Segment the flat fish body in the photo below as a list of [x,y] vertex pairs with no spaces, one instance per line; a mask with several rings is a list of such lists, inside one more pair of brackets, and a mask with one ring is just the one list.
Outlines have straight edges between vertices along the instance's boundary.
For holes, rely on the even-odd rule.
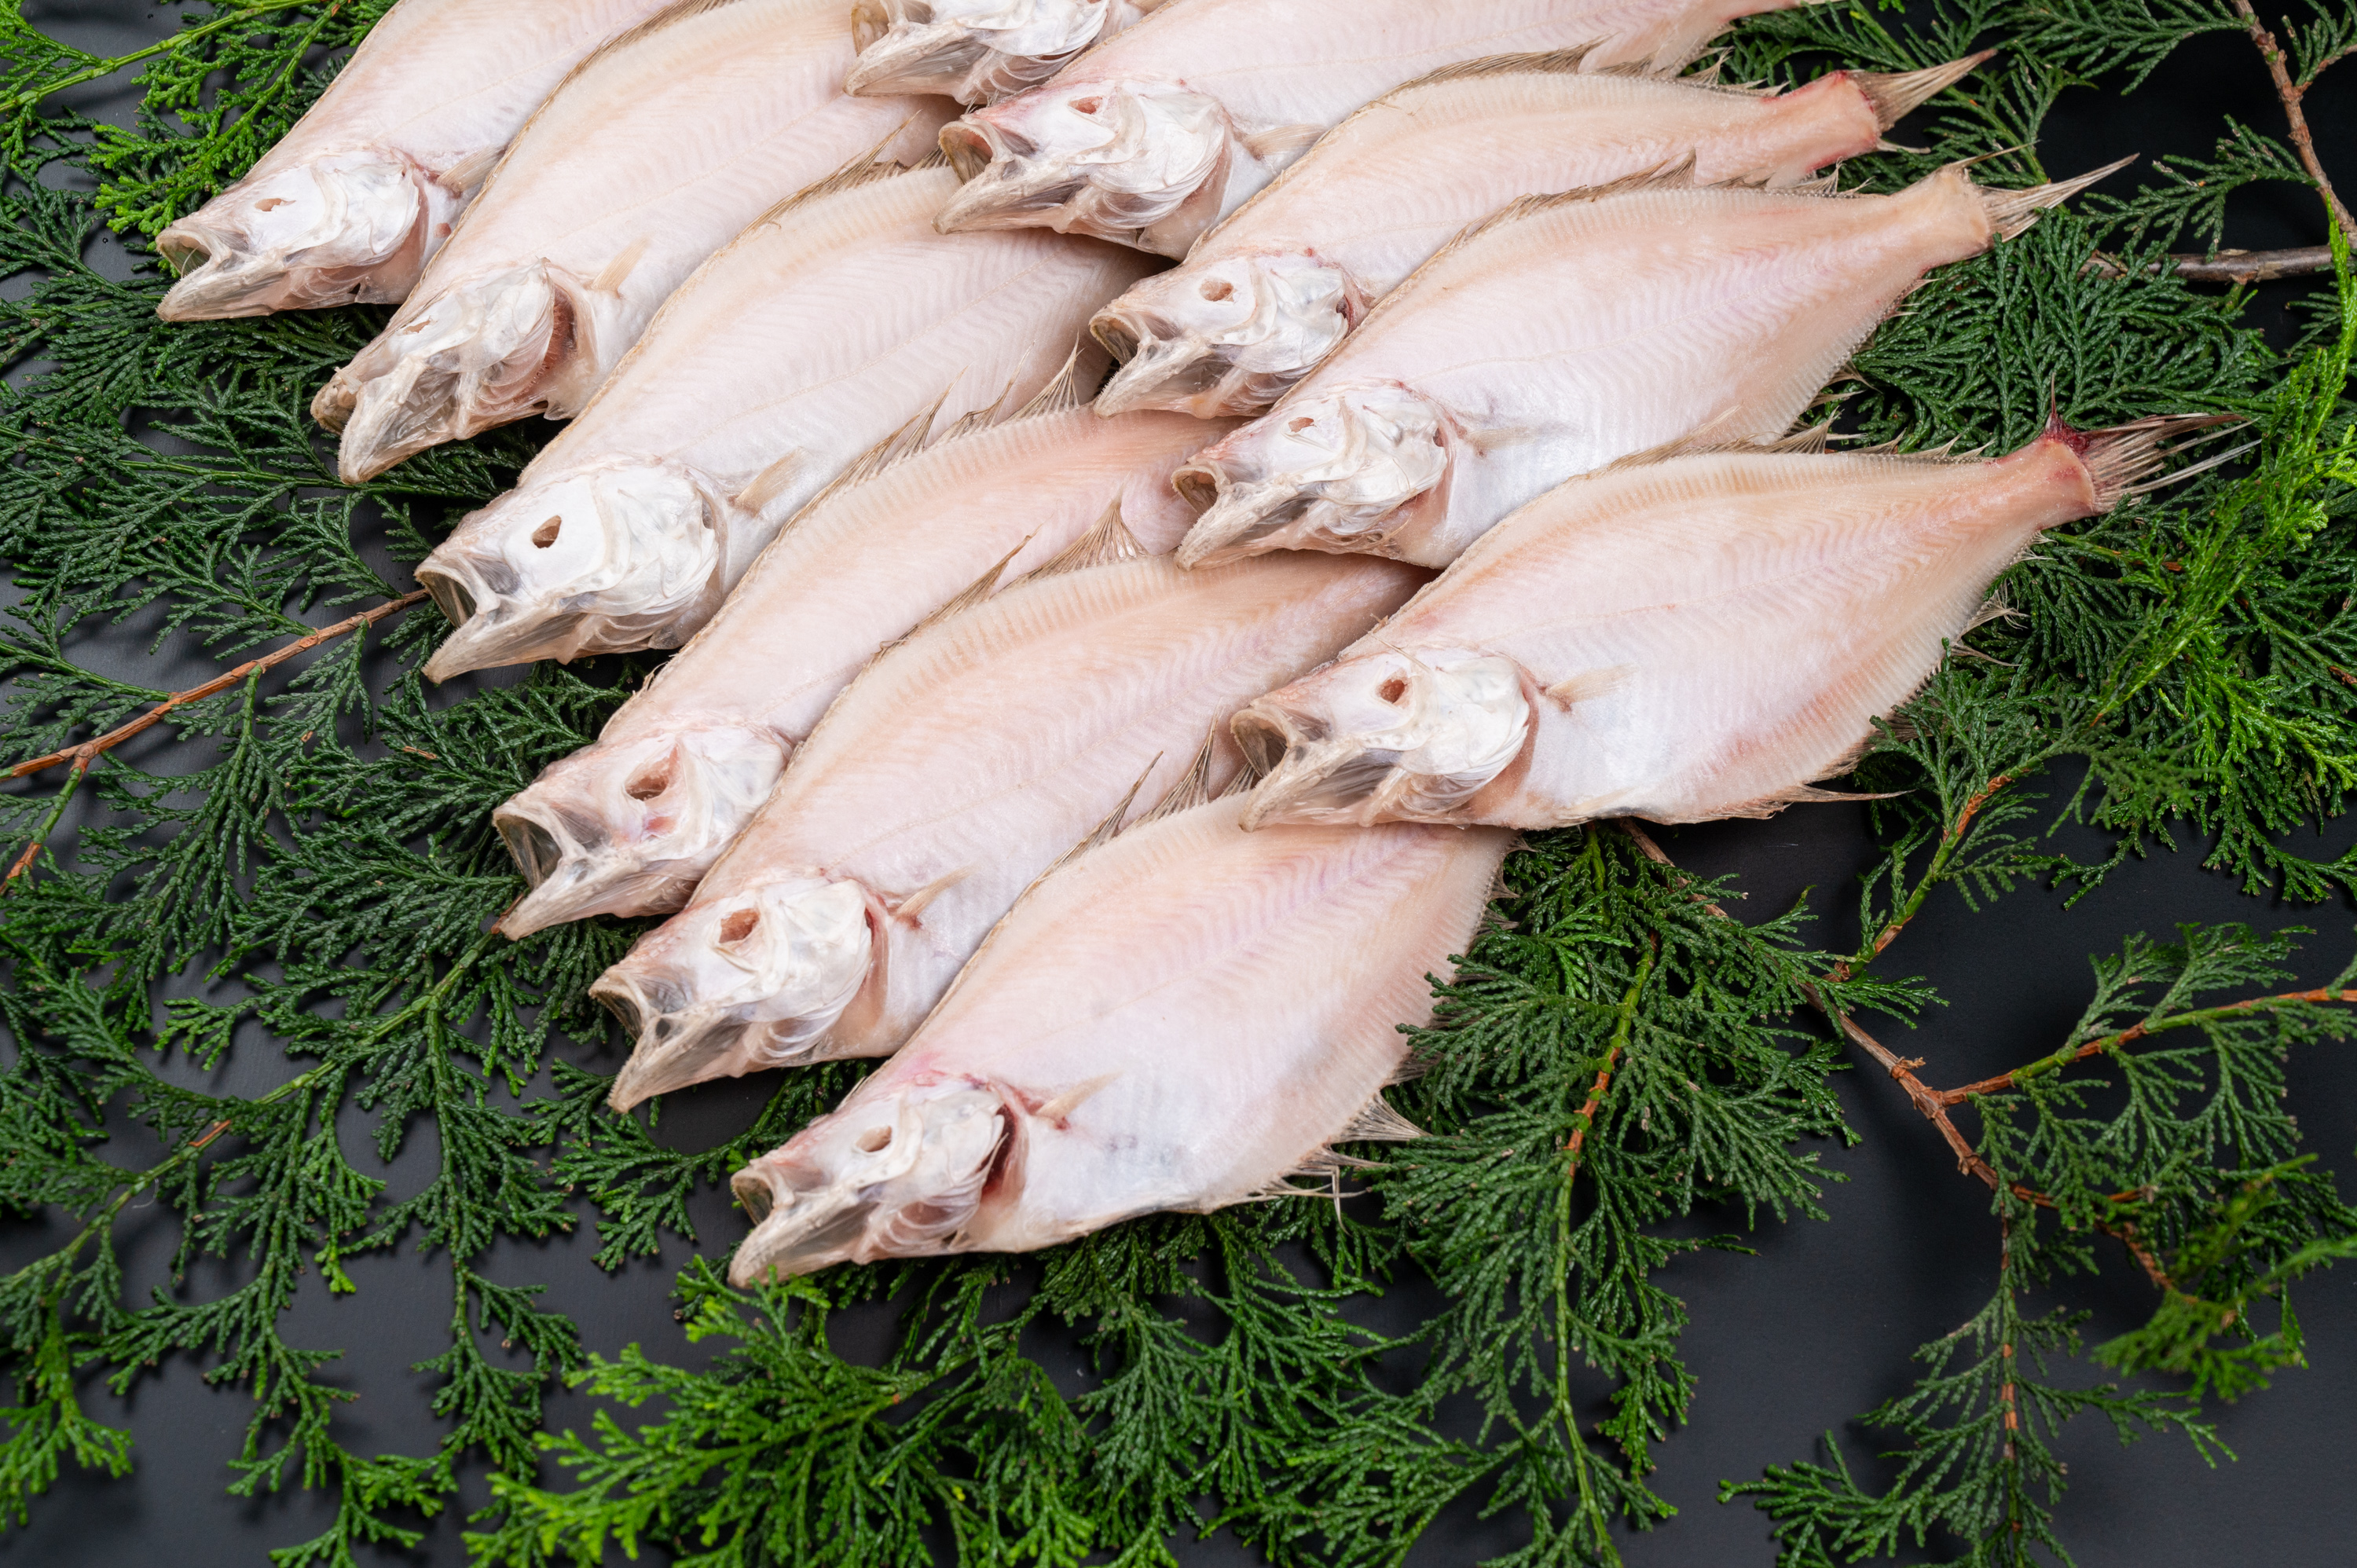
[[592,990],[636,1025],[640,1045],[613,1091],[618,1107],[710,1077],[837,1058],[887,1055],[902,1046],[989,931],[1035,878],[1091,836],[1157,806],[1223,789],[1238,766],[1224,728],[1236,709],[1270,683],[1314,667],[1360,638],[1414,593],[1425,575],[1410,567],[1298,556],[1209,574],[1187,573],[1162,555],[1051,573],[926,628],[888,652],[839,697],[755,818],[705,878],[686,909],[645,939]]
[[1376,1096],[1402,1067],[1405,1041],[1396,1027],[1431,1017],[1430,975],[1446,980],[1473,932],[1512,837],[1502,832],[1414,827],[1240,831],[1241,800],[1229,799],[1135,830],[1051,875],[1018,904],[912,1040],[833,1112],[738,1174],[731,1184],[758,1223],[731,1262],[736,1281],[808,1273],[839,1261],[1041,1249],[1152,1210],[1207,1211],[1266,1194],[1346,1136],[1413,1133]]
[[1464,234],[1397,288],[1265,415],[1206,449],[1178,478],[1205,514],[1179,550],[1189,565],[1277,548],[1370,552],[1442,567],[1505,515],[1571,477],[1674,442],[1766,440],[1784,433],[1887,313],[1933,267],[1975,254],[2083,183],[1984,192],[1953,166],[1896,195],[1847,197],[1802,190],[1694,187],[1675,179],[1523,199]]
[[870,152],[910,162],[922,156],[950,104],[931,98],[847,99],[841,87],[854,54],[850,21],[841,0],[685,0],[604,48],[576,70],[532,118],[389,325],[314,400],[314,416],[342,435],[339,464],[345,483],[358,483],[428,447],[536,413],[561,420],[579,412],[667,297],[699,264],[777,203]]
[[1477,60],[1395,91],[1354,113],[1195,245],[1181,266],[1146,280],[1100,314],[1092,329],[1125,364],[1098,401],[1103,413],[1162,407],[1207,416],[1258,414],[1318,363],[1369,309],[1468,226],[1521,197],[1591,187],[1679,166],[1696,183],[1797,184],[1823,166],[1875,149],[1887,127],[1986,58],[1899,76],[1836,70],[1792,93],[1766,94],[1687,80],[1582,71],[1585,49]]
[[158,308],[163,319],[178,321],[258,316],[281,310],[398,302],[407,295],[507,145],[559,81],[602,41],[661,11],[671,0],[401,0],[377,22],[317,102],[244,177],[157,235],[156,247],[180,275]]
[[1099,419],[1067,395],[1056,406],[985,429],[952,435],[865,481],[833,489],[803,510],[759,556],[712,620],[609,720],[597,743],[556,763],[493,815],[533,888],[500,924],[512,938],[591,914],[641,915],[674,911],[768,796],[785,763],[837,695],[877,653],[996,568],[1014,580],[1058,556],[1117,507],[1129,531],[1150,553],[1168,553],[1193,517],[1169,487],[1170,472],[1217,429],[1172,413]]
[[984,103],[1039,84],[1089,47],[1125,30],[1167,0],[859,0],[853,13],[861,52],[846,83],[852,93],[935,93],[967,103]]
[[426,667],[433,679],[490,665],[680,645],[709,618],[782,525],[861,456],[897,435],[912,442],[973,411],[1022,405],[1068,368],[1083,381],[1098,374],[1102,358],[1071,351],[1090,314],[1144,272],[1144,257],[1098,242],[1039,232],[938,236],[930,223],[953,177],[933,167],[862,177],[865,182],[800,198],[742,235],[675,295],[595,401],[522,475],[516,489],[468,517],[417,570],[457,628]]
[[1079,58],[1042,85],[967,115],[942,132],[942,145],[970,181],[941,218],[944,229],[1040,225],[1095,234],[1176,258],[1349,113],[1383,93],[1444,67],[1492,55],[1586,48],[1588,68],[1642,61],[1674,69],[1738,16],[1790,4],[1794,0],[1178,0]]
[[1251,705],[1237,720],[1236,737],[1268,774],[1256,791],[1248,822],[1337,823],[1406,820],[1546,828],[1613,814],[1672,822],[1769,814],[1792,802],[1824,797],[1809,784],[1846,770],[1881,717],[1911,696],[1972,621],[1989,585],[2048,529],[2108,510],[2157,467],[2165,437],[2212,421],[2194,417],[2082,434],[2059,424],[2030,446],[1993,461],[1870,454],[1719,452],[1626,467],[1568,483],[1493,530],[1417,599],[1340,660]]

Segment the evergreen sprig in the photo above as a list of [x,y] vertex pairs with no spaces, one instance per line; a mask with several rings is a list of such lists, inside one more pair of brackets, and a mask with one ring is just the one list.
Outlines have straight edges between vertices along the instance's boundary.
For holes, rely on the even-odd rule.
[[[2357,779],[2357,415],[2348,393],[2357,310],[2345,250],[2299,353],[2281,356],[2242,322],[2245,295],[2188,283],[2178,252],[2214,251],[2228,199],[2256,181],[2319,183],[2298,101],[2357,42],[2357,8],[2314,0],[2275,26],[2286,126],[2222,125],[2210,158],[2169,162],[1928,282],[1835,388],[1844,431],[1907,446],[2021,443],[2057,409],[2083,427],[2194,410],[2241,413],[2256,446],[2239,464],[2050,536],[1860,766],[1883,855],[1858,885],[1859,946],[1813,951],[1799,910],[1746,922],[1634,829],[1609,823],[1535,838],[1415,1050],[1424,1073],[1393,1093],[1427,1137],[1357,1155],[1351,1187],[1211,1217],[1146,1219],[1042,1255],[850,1269],[748,1293],[698,1259],[677,1287],[689,1337],[726,1347],[700,1370],[644,1348],[585,1357],[561,1301],[485,1277],[488,1250],[592,1219],[608,1269],[694,1234],[689,1201],[843,1094],[856,1067],[781,1077],[757,1124],[717,1148],[680,1150],[601,1105],[607,1082],[551,1049],[606,1035],[585,990],[641,928],[587,921],[511,945],[484,929],[520,888],[488,816],[542,766],[588,740],[650,662],[608,659],[451,700],[416,675],[439,630],[400,567],[514,476],[538,436],[522,426],[415,457],[365,488],[338,485],[306,413],[310,392],[382,319],[368,309],[167,327],[156,269],[110,278],[87,260],[102,222],[131,249],[240,174],[300,113],[384,5],[217,4],[140,55],[104,60],[47,40],[0,0],[0,272],[17,285],[0,304],[0,544],[19,597],[0,632],[0,741],[30,772],[4,796],[2,1205],[66,1219],[67,1243],[1,1280],[0,1516],[21,1521],[66,1465],[119,1475],[137,1461],[128,1434],[84,1410],[179,1355],[251,1398],[247,1440],[223,1484],[246,1497],[297,1484],[338,1499],[328,1530],[274,1555],[291,1568],[341,1568],[374,1543],[410,1544],[473,1466],[495,1477],[468,1548],[482,1565],[600,1563],[610,1547],[699,1565],[1168,1563],[1177,1539],[1219,1527],[1287,1568],[1393,1564],[1452,1503],[1522,1521],[1515,1565],[1608,1563],[1619,1530],[1670,1519],[1646,1477],[1696,1397],[1666,1267],[1741,1236],[1687,1232],[1818,1216],[1819,1151],[1846,1130],[1827,1079],[1853,1051],[1876,1063],[1988,1194],[1996,1291],[1867,1421],[1893,1448],[1874,1479],[1832,1451],[1727,1487],[1769,1512],[1789,1564],[1827,1565],[1935,1547],[2005,1566],[2068,1560],[2054,1431],[2080,1415],[2220,1450],[2203,1411],[2303,1362],[2293,1287],[2357,1251],[2357,1219],[2279,1098],[2285,1057],[2346,1033],[2342,986],[2284,993],[2285,940],[2193,927],[2096,962],[2085,1015],[2045,1054],[1990,1081],[1936,1089],[1869,1032],[1939,1000],[1898,968],[1910,923],[1942,887],[1979,908],[2034,883],[2094,884],[2128,856],[2190,832],[2247,885],[2307,900],[2357,888],[2357,860],[2297,854],[2283,831],[2339,817]],[[1844,183],[1889,189],[1963,156],[1995,184],[2051,178],[2038,136],[2061,93],[2136,89],[2188,39],[2266,32],[2238,0],[1953,0],[1900,17],[1862,4],[1780,11],[1743,24],[1723,69],[1735,80],[1795,81],[1834,65],[1910,70],[1996,44],[2005,52],[1921,114],[1922,149],[1857,159]],[[444,1440],[426,1455],[362,1455],[339,1440],[332,1350],[281,1331],[303,1279],[353,1292],[350,1259],[412,1245],[447,1260],[448,1347],[423,1362]],[[2092,1270],[2126,1268],[2154,1282],[2150,1321],[2087,1353],[2073,1310],[2023,1307]],[[178,1227],[171,1282],[140,1300],[126,1290],[113,1221],[151,1201]],[[173,1050],[210,1068],[232,1052],[284,1055],[279,1085],[253,1097],[199,1093],[157,1069]],[[343,1155],[339,1130],[392,1156],[430,1123],[441,1156],[424,1190],[400,1199]],[[1414,1275],[1439,1287],[1441,1309],[1396,1341],[1357,1326],[1356,1301]],[[59,111],[59,94],[136,64],[145,103],[130,131]],[[123,674],[167,639],[223,660],[223,681],[176,694]],[[847,1310],[899,1314],[880,1364],[839,1355],[828,1326]],[[544,1431],[543,1391],[566,1377],[606,1402],[587,1433]],[[1078,1336],[1094,1362],[1082,1392],[1059,1388],[1037,1351],[1046,1333]],[[2102,829],[2115,852],[2082,864],[2051,847],[2058,820]],[[192,972],[217,989],[156,1005],[166,978]],[[199,1258],[228,1260],[235,1287],[191,1284]],[[128,1123],[163,1149],[153,1165],[122,1155]],[[2160,1385],[2114,1389],[2087,1361]]]

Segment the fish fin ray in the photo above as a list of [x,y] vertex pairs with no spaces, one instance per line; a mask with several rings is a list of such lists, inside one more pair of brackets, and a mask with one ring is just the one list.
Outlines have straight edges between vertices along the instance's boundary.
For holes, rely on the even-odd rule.
[[1566,707],[1603,697],[1619,689],[1638,670],[1636,665],[1625,663],[1580,671],[1545,688],[1544,693]]
[[1066,1090],[1037,1108],[1031,1114],[1039,1120],[1061,1122],[1084,1102],[1119,1079],[1119,1073],[1106,1073],[1085,1080]]
[[1408,1142],[1426,1136],[1426,1133],[1405,1117],[1378,1092],[1361,1108],[1335,1137],[1334,1142]]
[[758,513],[784,490],[792,475],[802,467],[808,456],[803,448],[797,446],[763,467],[731,498],[733,504],[748,512]]
[[1095,523],[1055,556],[1026,575],[1021,581],[1030,584],[1071,572],[1142,559],[1150,554],[1124,522],[1120,499],[1116,498]]
[[619,292],[643,256],[650,242],[647,234],[641,233],[639,237],[615,254],[599,271],[589,285],[591,292],[610,294]]
[[1849,75],[1876,113],[1878,130],[1889,131],[1899,120],[1961,80],[2000,51],[1988,48],[1943,65],[1906,72],[1891,73],[1857,71]]
[[[2009,241],[2027,231],[2045,210],[2057,206],[2109,176],[2136,162],[2136,154],[2070,179],[2018,189],[1996,189],[1975,187],[1985,213],[1999,238]],[[1959,169],[1975,159],[1947,166]]]
[[928,883],[896,904],[890,911],[895,918],[915,920],[929,905],[941,895],[973,875],[977,867],[966,865],[955,869]]
[[1073,411],[1085,406],[1092,399],[1081,390],[1079,370],[1082,348],[1082,341],[1077,338],[1062,367],[1031,399],[1006,417],[1004,423],[1012,424],[1042,416]]
[[1162,797],[1123,831],[1142,827],[1206,803],[1212,799],[1209,786],[1212,761],[1216,753],[1218,729],[1215,722],[1187,769]]

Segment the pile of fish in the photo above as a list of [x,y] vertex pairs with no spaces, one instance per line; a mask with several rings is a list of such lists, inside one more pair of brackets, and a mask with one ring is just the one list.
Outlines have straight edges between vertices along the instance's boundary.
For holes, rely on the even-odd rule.
[[511,939],[593,916],[669,916],[592,988],[635,1037],[616,1108],[719,1077],[846,1058],[889,1058],[841,1105],[734,1178],[755,1225],[731,1267],[738,1282],[888,1257],[1039,1248],[1152,1210],[1210,1211],[1340,1169],[1339,1144],[1417,1135],[1381,1098],[1492,892],[1513,832],[1620,815],[1673,822],[1767,813],[1815,799],[1983,612],[1988,585],[2048,530],[2121,505],[2222,418],[2194,414],[2043,436],[2000,457],[1830,451],[1823,430],[1792,432],[1868,335],[1932,270],[2004,243],[2112,168],[2029,189],[1989,189],[1956,165],[1890,196],[1840,195],[1829,172],[1987,58],[1901,74],[1838,71],[1783,93],[1678,74],[1737,16],[1792,0],[399,0],[303,122],[249,176],[160,235],[172,321],[372,301],[399,308],[314,402],[356,484],[435,446],[533,414],[570,422],[504,495],[460,521],[417,573],[453,625],[429,675],[608,651],[680,650],[581,752],[557,761],[493,818],[530,887],[500,923]]

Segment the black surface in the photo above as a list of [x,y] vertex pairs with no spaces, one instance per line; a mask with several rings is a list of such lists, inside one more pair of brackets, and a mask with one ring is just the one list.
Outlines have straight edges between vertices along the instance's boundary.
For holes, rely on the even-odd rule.
[[[1693,1312],[1683,1350],[1701,1380],[1692,1424],[1661,1447],[1656,1487],[1683,1511],[1670,1526],[1623,1542],[1631,1568],[1768,1564],[1773,1554],[1760,1514],[1713,1501],[1717,1481],[1813,1454],[1821,1434],[1838,1433],[1855,1460],[1873,1449],[1852,1418],[1907,1386],[1911,1348],[1951,1329],[1987,1296],[1997,1245],[1983,1197],[1888,1083],[1854,1072],[1840,1086],[1860,1147],[1826,1150],[1828,1222],[1767,1227],[1752,1258],[1709,1251],[1678,1262],[1665,1278]],[[2155,1439],[2123,1453],[2102,1428],[2074,1427],[2064,1444],[2072,1483],[2062,1530],[2083,1568],[2148,1568],[2244,1563],[2319,1568],[2357,1559],[2357,1269],[2341,1269],[2298,1292],[2314,1366],[2217,1417],[2240,1463],[2209,1469],[2183,1444]],[[2280,908],[2202,871],[2191,841],[2185,851],[2131,866],[2068,913],[2055,894],[2025,890],[1979,918],[1941,894],[1893,952],[1897,972],[1925,974],[1950,1002],[1918,1032],[1889,1036],[1942,1084],[1968,1080],[2050,1048],[2076,1016],[2088,988],[2084,955],[2115,950],[2123,935],[2196,919],[2310,926],[2307,983],[2328,979],[2353,941],[2347,908]],[[0,1562],[66,1568],[167,1562],[187,1568],[261,1564],[264,1550],[309,1537],[329,1522],[328,1500],[297,1492],[252,1504],[224,1495],[250,1406],[242,1391],[207,1389],[200,1365],[178,1358],[140,1381],[128,1402],[138,1470],[119,1483],[69,1473],[22,1529],[0,1536]],[[346,1349],[332,1377],[361,1396],[337,1422],[339,1438],[357,1452],[426,1452],[439,1436],[413,1363],[441,1349],[448,1316],[447,1261],[407,1252],[353,1261],[357,1295],[332,1300],[312,1281],[285,1326],[293,1343]],[[2223,113],[2273,133],[2281,124],[2261,64],[2238,38],[2214,38],[2187,48],[2134,100],[2080,91],[2055,113],[2041,154],[2057,175],[2134,153],[2206,152]],[[1872,855],[1857,808],[1826,807],[1663,834],[1669,853],[1700,872],[1741,874],[1752,911],[1773,911],[1813,885],[1821,908],[1848,904],[1847,881]],[[665,1298],[685,1246],[609,1276],[593,1267],[587,1214],[582,1233],[544,1246],[502,1245],[486,1271],[504,1283],[543,1284],[601,1353],[636,1340],[662,1359],[695,1361]],[[2294,1098],[2314,1150],[2357,1179],[2357,1056],[2326,1048],[2294,1063]],[[123,50],[170,28],[171,16],[134,0],[28,1],[31,19],[83,47]],[[2255,249],[2317,242],[2321,232],[2312,195],[2290,186],[2237,199],[2226,242]],[[748,1122],[767,1092],[760,1079],[674,1096],[662,1135],[685,1146],[719,1140]],[[1408,1559],[1419,1568],[1467,1563],[1519,1543],[1469,1503],[1443,1518]],[[156,684],[187,685],[213,671],[199,650],[174,644],[151,661],[144,639],[119,628],[81,654]],[[2318,139],[2347,184],[2357,189],[2357,62],[2310,102]],[[2072,1288],[2097,1340],[2142,1321],[2150,1290],[2132,1268]],[[163,1281],[174,1229],[161,1214],[131,1212],[120,1226],[135,1292]],[[436,1154],[427,1127],[388,1169],[356,1138],[347,1154],[404,1197],[429,1177]],[[210,1080],[212,1088],[253,1094],[291,1070],[267,1047],[243,1050]],[[56,1225],[0,1229],[0,1269],[48,1251],[63,1238]],[[1405,1288],[1365,1307],[1370,1325],[1401,1330],[1425,1316],[1431,1301]],[[461,1564],[459,1509],[440,1519],[411,1563]],[[131,99],[117,81],[76,95],[82,111],[127,121]],[[698,1227],[716,1244],[740,1223],[716,1192],[697,1205]],[[1253,1562],[1231,1541],[1180,1545],[1190,1566]],[[586,1425],[590,1402],[560,1392],[549,1402],[553,1425]],[[2281,333],[2288,285],[2265,295],[2254,318]],[[881,1340],[881,1319],[846,1318],[842,1348]],[[1080,1356],[1049,1352],[1050,1369],[1080,1385]],[[1855,922],[1836,914],[1818,932],[1829,945],[1850,934]],[[91,1411],[114,1421],[123,1411],[93,1390]],[[189,1289],[207,1295],[231,1282],[199,1273]],[[2338,849],[2357,831],[2344,822],[2327,836]]]

